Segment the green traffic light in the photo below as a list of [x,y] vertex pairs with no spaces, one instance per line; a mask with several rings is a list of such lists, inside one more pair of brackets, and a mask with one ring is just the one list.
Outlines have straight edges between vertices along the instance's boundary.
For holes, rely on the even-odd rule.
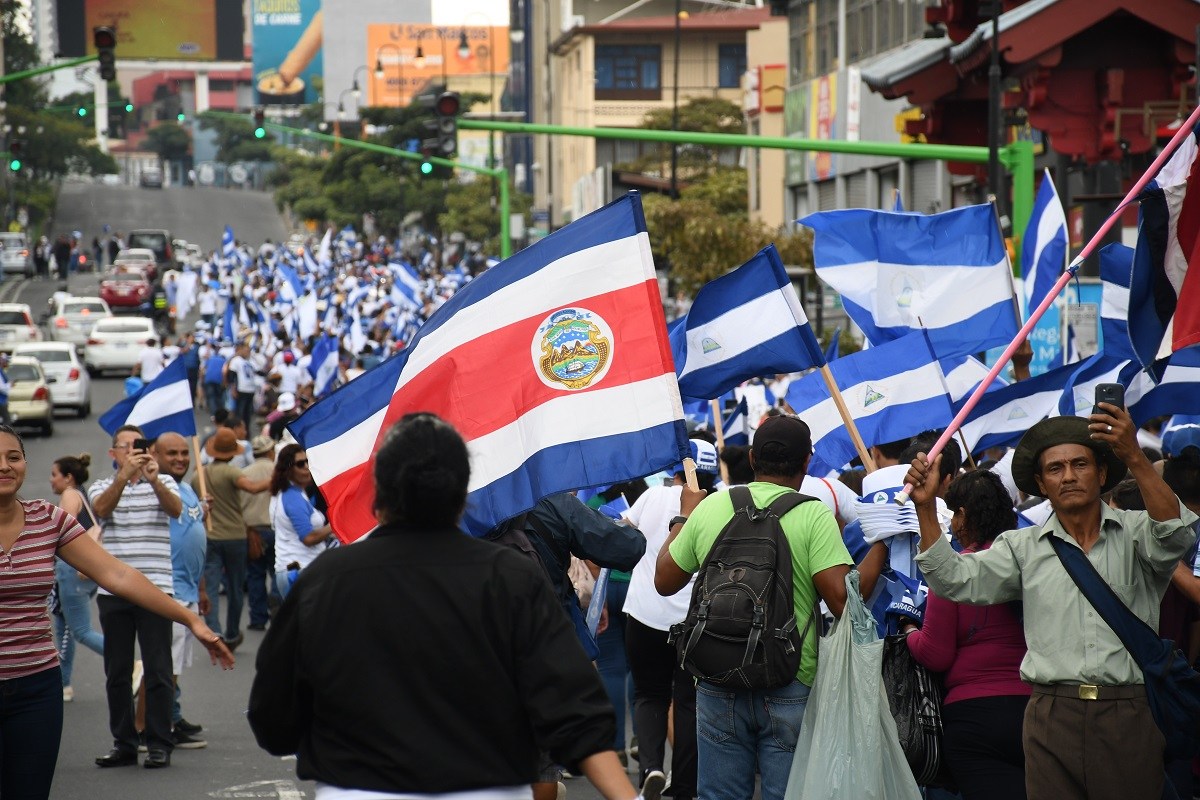
[[266,133],[265,129],[262,127],[257,127],[254,131],[254,136],[259,139],[265,138]]
[[18,159],[15,158],[10,161],[10,170],[15,172],[21,170],[22,162]]
[[433,169],[433,165],[429,162],[426,161],[422,163],[420,170],[421,169],[422,174],[428,175],[432,173]]
[[179,123],[183,123],[186,119],[186,117],[185,113],[181,112],[177,115],[177,119]]
[[87,108],[80,106],[77,111],[78,116],[82,118],[87,116]]
[[134,107],[132,103],[127,103],[125,106],[125,111],[128,113],[133,111]]

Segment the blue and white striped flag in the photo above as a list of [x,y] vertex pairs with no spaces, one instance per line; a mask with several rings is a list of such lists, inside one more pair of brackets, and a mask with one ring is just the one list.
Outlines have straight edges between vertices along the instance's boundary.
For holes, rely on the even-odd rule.
[[1031,426],[1047,416],[1057,416],[1064,385],[1078,365],[1071,364],[989,392],[982,397],[962,427],[963,435],[973,453],[997,446],[1014,446]]
[[235,253],[235,239],[233,229],[228,225],[226,225],[223,232],[221,241],[222,247],[222,256],[226,259],[231,259]]
[[235,329],[234,320],[236,312],[236,300],[232,297],[227,300],[223,318],[221,337],[223,341],[235,342]]
[[99,424],[109,435],[113,435],[123,425],[136,425],[141,428],[146,438],[153,439],[164,433],[173,432],[187,437],[196,435],[194,408],[184,359],[180,358],[173,361],[153,380],[144,386],[135,394],[120,401],[98,419]]
[[[928,430],[945,427],[953,417],[951,401],[944,387],[941,369],[924,332],[919,330],[900,339],[840,358],[829,365],[849,412],[867,445],[890,442]],[[858,454],[822,376],[814,372],[790,384],[786,401],[811,428],[816,462],[835,469],[853,460]]]
[[729,411],[728,415],[722,420],[722,431],[725,446],[745,446],[749,444],[748,408],[746,398],[742,397],[735,407]]
[[814,213],[799,221],[815,230],[814,257],[817,275],[842,296],[845,309],[873,345],[883,344],[925,327],[939,357],[981,352],[993,346],[1008,345],[1018,330],[1012,280],[1006,249],[991,205],[975,205],[932,215],[853,209]]
[[1022,245],[1021,268],[1025,306],[1025,318],[1038,307],[1065,269],[1068,250],[1068,238],[1065,213],[1047,168],[1038,191]]
[[824,356],[774,245],[768,245],[745,264],[701,288],[687,314],[671,323],[669,334],[681,396],[702,399],[716,398],[749,378],[779,373],[794,372],[825,364]]
[[314,346],[308,370],[314,381],[314,395],[318,397],[324,396],[335,387],[338,373],[338,362],[339,354],[338,341],[335,337],[328,335],[323,335]]

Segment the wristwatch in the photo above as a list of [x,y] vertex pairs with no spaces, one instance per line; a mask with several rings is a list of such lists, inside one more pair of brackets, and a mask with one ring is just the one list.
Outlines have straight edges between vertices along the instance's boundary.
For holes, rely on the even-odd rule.
[[680,525],[685,524],[688,518],[685,516],[674,516],[670,522],[669,528],[673,528],[676,524]]

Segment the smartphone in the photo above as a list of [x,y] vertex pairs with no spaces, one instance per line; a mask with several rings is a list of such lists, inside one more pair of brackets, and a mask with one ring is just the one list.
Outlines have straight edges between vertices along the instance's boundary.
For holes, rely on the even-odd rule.
[[134,440],[133,447],[133,451],[147,452],[153,444],[152,440],[144,438],[139,438]]
[[1125,396],[1125,389],[1123,385],[1114,383],[1102,383],[1095,386],[1095,393],[1093,413],[1108,413],[1099,407],[1100,402],[1107,403],[1118,407],[1124,409],[1125,405],[1124,394]]

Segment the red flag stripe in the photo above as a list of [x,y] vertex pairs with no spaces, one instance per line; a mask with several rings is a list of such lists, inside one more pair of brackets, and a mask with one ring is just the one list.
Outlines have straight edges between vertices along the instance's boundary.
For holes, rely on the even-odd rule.
[[1200,261],[1200,157],[1192,162],[1186,185],[1185,194],[1174,227],[1186,268],[1180,288],[1172,325],[1172,352],[1200,342]]

